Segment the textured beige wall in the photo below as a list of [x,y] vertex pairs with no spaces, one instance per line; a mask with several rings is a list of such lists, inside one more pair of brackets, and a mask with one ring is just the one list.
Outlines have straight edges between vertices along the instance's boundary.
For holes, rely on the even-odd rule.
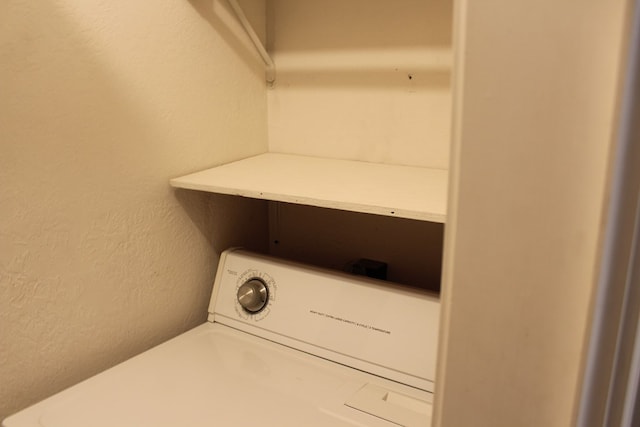
[[[13,0],[0,2],[0,418],[203,321],[219,251],[231,244],[266,245],[266,204],[170,189],[168,178],[266,150],[266,98],[263,67],[221,1],[151,1],[61,0],[49,2]],[[251,16],[264,17],[264,2],[251,1]]]
[[447,168],[449,150],[452,1],[438,0],[349,0],[301,1],[297,0],[275,0],[269,2],[269,44],[277,69],[276,86],[268,91],[269,113],[269,146],[272,151],[377,162]]
[[436,396],[436,427],[565,427],[573,425],[591,293],[594,283],[609,153],[614,124],[616,86],[626,1],[528,1],[496,0],[480,2],[459,1],[461,56],[455,126],[449,218],[446,230],[443,305],[444,318]]

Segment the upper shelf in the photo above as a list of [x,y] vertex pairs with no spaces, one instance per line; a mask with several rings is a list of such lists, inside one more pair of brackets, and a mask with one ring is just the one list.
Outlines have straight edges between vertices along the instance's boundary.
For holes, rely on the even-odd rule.
[[286,154],[266,153],[260,155],[170,180],[173,187],[227,194],[336,209],[443,223],[446,218],[447,174],[446,170],[320,158]]

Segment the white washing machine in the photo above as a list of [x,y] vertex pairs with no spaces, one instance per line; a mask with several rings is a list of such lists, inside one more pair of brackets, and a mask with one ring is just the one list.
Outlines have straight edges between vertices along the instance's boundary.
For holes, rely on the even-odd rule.
[[229,250],[222,254],[211,299],[208,322],[104,372],[28,408],[4,420],[3,427],[66,427],[257,426],[358,426],[377,427],[430,425],[439,312],[439,303],[434,295],[384,282],[318,269],[239,250]]

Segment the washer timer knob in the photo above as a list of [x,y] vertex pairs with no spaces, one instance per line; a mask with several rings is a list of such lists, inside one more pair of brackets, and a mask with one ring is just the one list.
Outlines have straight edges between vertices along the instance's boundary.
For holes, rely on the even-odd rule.
[[251,313],[256,313],[263,309],[266,305],[268,300],[268,289],[264,282],[256,278],[254,278],[249,280],[239,287],[237,294],[238,301],[244,309]]

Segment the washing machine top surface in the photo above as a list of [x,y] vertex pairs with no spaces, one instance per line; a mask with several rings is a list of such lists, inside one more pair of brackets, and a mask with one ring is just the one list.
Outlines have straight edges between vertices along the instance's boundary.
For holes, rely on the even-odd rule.
[[[242,332],[218,324],[205,324],[65,391],[7,420],[7,426],[77,427],[180,426],[326,426],[353,426],[426,425],[430,412],[428,393],[401,385],[264,340],[256,339]],[[358,394],[365,386],[374,387],[414,405],[413,410],[397,414],[385,414],[393,423],[378,416],[373,416],[347,405],[349,399],[358,399]]]
[[210,306],[209,322],[37,404],[5,420],[4,427],[211,426],[344,426],[388,427],[392,425],[429,426],[435,358],[438,308],[436,298],[405,288],[316,269],[238,250],[225,252],[221,258]]

